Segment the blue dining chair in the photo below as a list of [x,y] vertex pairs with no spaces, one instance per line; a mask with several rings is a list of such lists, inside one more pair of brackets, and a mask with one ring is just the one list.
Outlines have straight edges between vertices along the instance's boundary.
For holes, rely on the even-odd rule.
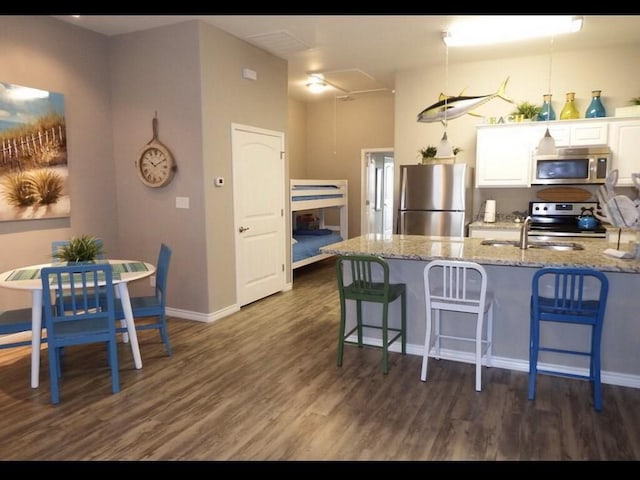
[[70,346],[103,342],[107,345],[108,362],[111,372],[112,393],[116,393],[120,391],[119,382],[114,295],[111,264],[85,264],[80,263],[61,266],[44,267],[41,271],[41,276],[43,292],[51,292],[43,294],[43,318],[47,333],[51,403],[59,404],[59,380],[61,376],[61,349]]
[[[136,322],[136,331],[155,329],[159,331],[160,336],[168,355],[171,356],[172,352],[168,336],[166,322],[166,289],[169,265],[172,252],[168,246],[163,243],[160,248],[157,262],[156,273],[155,290],[153,295],[131,297],[130,301],[134,319],[146,317],[154,317],[152,321]],[[116,311],[115,316],[116,320],[123,320],[125,316],[120,302],[116,302]],[[119,327],[118,332],[126,332],[126,327]]]
[[[0,335],[6,335],[32,332],[32,308],[27,308],[15,309],[0,312]],[[31,339],[27,340],[13,340],[0,343],[0,349],[5,349],[31,345]],[[47,340],[43,339],[40,341],[44,342]]]
[[[535,272],[532,281],[532,289],[530,311],[530,345],[528,399],[534,401],[536,377],[537,373],[588,380],[592,383],[594,410],[601,411],[601,376],[600,347],[608,290],[608,280],[604,273],[592,269],[584,268],[544,267]],[[543,322],[549,324],[569,324],[589,327],[590,339],[588,348],[567,348],[551,342],[550,338],[541,344],[541,326]],[[576,374],[552,368],[540,369],[538,365],[539,352],[549,352],[588,357],[588,374]]]

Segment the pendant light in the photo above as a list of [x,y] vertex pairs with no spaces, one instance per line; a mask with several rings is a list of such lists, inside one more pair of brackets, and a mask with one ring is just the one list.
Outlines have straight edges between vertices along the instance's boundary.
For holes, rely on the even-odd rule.
[[448,87],[448,65],[449,61],[448,56],[448,45],[445,44],[445,88],[444,92],[445,96],[444,103],[444,118],[443,122],[444,126],[444,132],[439,144],[438,145],[435,158],[450,158],[454,156],[452,148],[448,140],[447,133],[447,125],[448,97],[447,93]]
[[[537,149],[537,155],[557,155],[557,150],[554,138],[551,135],[549,129],[549,121],[547,117],[547,127],[544,135],[539,142]],[[551,83],[552,61],[552,53],[553,41],[554,37],[550,36],[549,63],[548,88],[548,93],[551,94]]]

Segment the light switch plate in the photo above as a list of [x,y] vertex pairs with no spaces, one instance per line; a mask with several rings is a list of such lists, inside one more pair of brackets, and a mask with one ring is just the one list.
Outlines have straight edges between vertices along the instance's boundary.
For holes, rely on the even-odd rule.
[[176,208],[189,209],[189,197],[176,197]]

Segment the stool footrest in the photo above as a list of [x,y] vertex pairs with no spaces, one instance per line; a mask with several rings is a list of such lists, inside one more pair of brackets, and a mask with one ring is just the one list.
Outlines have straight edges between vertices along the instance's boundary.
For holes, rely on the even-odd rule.
[[590,375],[586,375],[576,374],[564,372],[537,369],[537,374],[544,374],[552,376],[561,377],[565,377],[577,379],[588,380],[592,381],[594,379]]
[[578,351],[574,350],[563,349],[547,347],[540,347],[539,346],[538,351],[543,352],[549,352],[567,354],[577,355],[584,356],[592,356],[591,352]]
[[[393,343],[402,336],[402,330],[394,328],[388,328],[387,330],[390,332],[397,332],[396,335],[391,338],[387,340],[387,345],[391,345]],[[345,334],[345,336],[343,340],[345,344],[358,345],[360,344],[355,341],[347,340],[348,337],[353,334],[357,330],[357,326]],[[362,328],[371,328],[375,329],[382,330],[382,327],[377,326],[365,325],[363,323]],[[363,343],[362,345],[380,348],[383,346],[379,345],[368,344]]]

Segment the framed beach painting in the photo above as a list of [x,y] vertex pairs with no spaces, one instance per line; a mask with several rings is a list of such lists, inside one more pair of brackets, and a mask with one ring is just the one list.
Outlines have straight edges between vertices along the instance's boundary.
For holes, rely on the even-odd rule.
[[70,217],[70,200],[68,188],[68,174],[64,104],[63,95],[56,93],[29,87],[0,82],[0,221],[30,220],[35,219]]

